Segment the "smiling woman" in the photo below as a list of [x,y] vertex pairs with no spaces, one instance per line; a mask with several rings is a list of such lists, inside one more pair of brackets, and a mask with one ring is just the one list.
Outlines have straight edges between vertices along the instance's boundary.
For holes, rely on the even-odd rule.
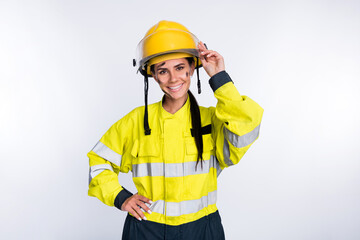
[[[122,239],[140,240],[181,239],[191,240],[212,239],[217,240],[226,239],[216,203],[217,197],[217,178],[223,169],[238,163],[247,150],[258,137],[263,110],[260,106],[249,98],[239,94],[230,77],[225,71],[224,58],[218,53],[209,49],[182,25],[175,22],[161,21],[149,30],[138,46],[135,64],[137,68],[144,77],[145,87],[145,106],[136,108],[112,126],[88,154],[90,161],[90,170],[89,195],[97,197],[107,205],[114,206],[129,213],[125,222]],[[199,107],[194,96],[189,90],[192,74],[202,66],[210,77],[209,83],[218,102],[216,107]],[[164,93],[163,101],[147,106],[147,91],[148,77],[153,77]],[[139,193],[132,194],[118,183],[118,175],[120,171],[126,173],[132,170],[132,178]],[[201,87],[198,81],[199,93]]]
[[194,71],[195,66],[194,66],[192,58],[184,59],[186,58],[180,58],[178,59],[173,59],[158,63],[151,66],[151,71],[152,75],[157,82],[164,93],[164,97],[163,104],[164,109],[173,114],[178,111],[185,102],[186,101],[191,79],[190,78]]

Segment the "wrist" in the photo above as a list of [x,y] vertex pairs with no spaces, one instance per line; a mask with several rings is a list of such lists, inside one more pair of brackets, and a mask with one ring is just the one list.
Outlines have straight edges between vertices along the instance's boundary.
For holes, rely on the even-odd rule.
[[233,82],[232,81],[230,77],[224,69],[223,71],[221,71],[212,76],[209,80],[209,83],[211,87],[214,92],[223,85],[229,82]]
[[123,204],[127,199],[133,195],[131,192],[124,188],[118,193],[118,194],[116,198],[115,197],[114,206],[120,210],[123,210],[121,209]]
[[223,71],[225,71],[225,69],[221,68],[223,69],[216,70],[210,74],[209,73],[210,78]]

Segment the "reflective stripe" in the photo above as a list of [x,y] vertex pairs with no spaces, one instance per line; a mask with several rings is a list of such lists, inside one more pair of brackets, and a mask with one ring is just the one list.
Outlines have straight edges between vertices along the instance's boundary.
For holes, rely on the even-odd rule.
[[164,163],[144,163],[142,164],[133,164],[132,167],[132,176],[135,177],[154,176],[163,176],[164,174],[164,172],[163,167]]
[[246,147],[255,141],[259,135],[260,124],[257,127],[250,132],[241,136],[235,134],[229,130],[225,128],[224,129],[224,134],[227,140],[234,146],[238,148]]
[[256,140],[259,135],[260,124],[257,127],[250,132],[241,136],[235,134],[231,132],[231,131],[224,127],[224,144],[223,148],[224,162],[229,166],[234,165],[230,158],[230,152],[228,140],[234,147],[240,148],[245,147],[251,144]]
[[201,169],[201,163],[199,163],[195,171],[196,162],[174,163],[164,164],[166,163],[152,163],[134,164],[132,167],[132,171],[133,177],[155,176],[176,177],[181,177],[191,175],[201,174],[208,173],[211,168],[216,168],[219,175],[221,171],[220,165],[217,160],[214,156],[211,156],[210,160],[206,160],[203,162],[203,166]]
[[94,152],[101,157],[109,161],[118,166],[120,166],[122,156],[111,149],[99,141],[92,150]]
[[[224,142],[223,151],[224,161],[226,165],[231,166],[235,164],[231,161],[230,157],[230,153],[229,144],[226,138],[224,138]],[[224,131],[225,133],[225,129],[224,127]]]
[[154,202],[149,206],[148,206],[152,212],[161,213],[159,214],[164,214],[165,210],[165,201],[163,200],[159,200]]
[[107,169],[113,171],[114,171],[111,165],[107,164],[98,164],[100,165],[95,165],[90,167],[89,174],[89,185],[91,181],[94,177],[95,177],[102,172]]
[[222,171],[222,170],[218,161],[215,157],[214,157],[216,160],[217,165],[216,163],[217,174],[217,178],[219,176]]
[[[154,212],[168,216],[179,216],[184,214],[188,214],[195,213],[210,205],[215,204],[217,200],[217,192],[216,190],[212,192],[209,192],[207,196],[204,196],[199,199],[183,201],[179,202],[166,202],[163,200],[159,200],[154,202],[150,207],[151,211]],[[164,212],[165,208],[165,202],[166,204],[166,213]]]
[[212,192],[209,192],[207,196],[203,196],[202,198],[194,200],[183,201],[178,203],[174,202],[167,202],[166,205],[166,216],[179,216],[185,214],[195,213],[208,206],[208,205],[215,204],[216,202],[217,196],[217,192],[216,190]]

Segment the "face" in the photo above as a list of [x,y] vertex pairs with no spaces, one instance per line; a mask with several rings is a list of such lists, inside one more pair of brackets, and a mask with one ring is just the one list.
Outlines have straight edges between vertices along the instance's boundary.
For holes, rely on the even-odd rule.
[[194,63],[191,67],[188,62],[184,57],[179,59],[173,59],[162,62],[155,64],[154,68],[154,72],[152,73],[154,78],[158,83],[160,87],[165,94],[165,98],[174,101],[185,101],[187,98],[187,93],[190,86],[190,78],[193,73],[194,69]]

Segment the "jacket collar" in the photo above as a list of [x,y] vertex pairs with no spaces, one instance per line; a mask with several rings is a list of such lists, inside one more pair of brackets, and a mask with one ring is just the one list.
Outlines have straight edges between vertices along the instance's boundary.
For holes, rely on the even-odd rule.
[[176,113],[172,114],[168,112],[163,108],[162,103],[164,99],[164,96],[162,99],[159,103],[159,107],[162,119],[174,119],[172,118],[178,119],[186,119],[187,115],[188,117],[190,113],[190,100],[188,95],[186,102],[185,103]]

